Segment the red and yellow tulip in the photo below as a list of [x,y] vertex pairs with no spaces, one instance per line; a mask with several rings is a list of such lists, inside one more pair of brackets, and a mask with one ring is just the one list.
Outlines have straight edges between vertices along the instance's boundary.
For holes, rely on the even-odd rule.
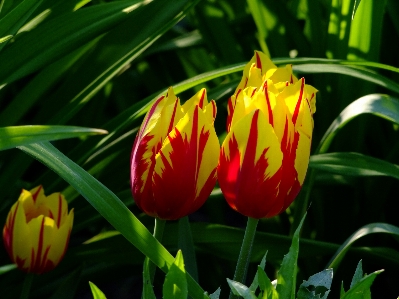
[[254,218],[272,217],[284,211],[294,200],[303,184],[309,161],[313,126],[313,115],[315,111],[316,89],[306,84],[304,78],[299,80],[294,76],[290,64],[284,68],[277,68],[262,52],[255,52],[254,58],[245,66],[243,77],[234,94],[228,101],[227,135],[222,145],[219,161],[218,176],[220,187],[229,205],[234,209],[244,215]]
[[49,271],[58,265],[65,253],[68,245],[74,217],[73,208],[68,214],[68,209],[67,202],[61,193],[54,193],[46,197],[41,185],[29,191],[23,189],[18,200],[12,207],[8,215],[3,231],[3,239],[7,252],[14,263],[22,270],[29,273],[41,274]]
[[218,163],[218,155],[220,147],[213,124],[216,114],[216,106],[214,100],[208,103],[205,89],[201,90],[184,104],[180,106],[180,101],[175,95],[171,87],[166,94],[157,99],[147,114],[137,135],[133,146],[131,158],[131,187],[133,196],[138,207],[151,216],[166,220],[172,220],[180,218],[192,213],[202,206],[210,194],[216,182],[216,170]]

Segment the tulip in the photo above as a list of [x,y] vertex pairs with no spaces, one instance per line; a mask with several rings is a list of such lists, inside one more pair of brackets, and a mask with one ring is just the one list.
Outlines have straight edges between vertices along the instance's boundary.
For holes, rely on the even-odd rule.
[[221,189],[229,205],[235,210],[246,216],[258,219],[274,216],[286,210],[298,194],[303,184],[308,166],[309,160],[313,127],[313,114],[315,110],[315,94],[317,90],[310,85],[306,85],[304,77],[299,80],[293,75],[291,65],[278,69],[262,52],[255,52],[254,58],[245,66],[243,77],[234,94],[228,101],[227,135],[221,147],[218,170],[218,178]]
[[63,195],[59,193],[54,193],[46,197],[41,185],[29,191],[23,189],[18,200],[13,206],[12,206],[3,229],[3,240],[7,251],[12,261],[24,272],[31,273],[41,274],[49,271],[56,267],[62,259],[66,251],[73,223],[74,214],[72,209],[68,214],[68,208],[67,203]]
[[147,214],[165,220],[175,220],[194,212],[202,206],[212,191],[216,182],[216,170],[218,163],[218,155],[220,147],[213,124],[216,114],[216,106],[214,101],[208,103],[205,89],[201,90],[194,96],[182,105],[170,87],[166,94],[157,99],[148,112],[136,137],[131,154],[131,190],[137,206]]

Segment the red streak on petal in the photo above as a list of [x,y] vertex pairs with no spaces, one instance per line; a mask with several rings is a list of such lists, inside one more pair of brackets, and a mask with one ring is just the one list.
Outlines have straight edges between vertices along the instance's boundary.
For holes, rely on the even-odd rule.
[[42,188],[42,186],[40,185],[36,192],[33,194],[32,193],[32,198],[34,202],[35,204],[36,202],[36,200],[38,195]]
[[155,200],[155,205],[156,214],[159,218],[171,220],[180,218],[193,212],[199,208],[205,202],[213,188],[216,181],[215,172],[211,173],[207,179],[204,187],[200,191],[197,197],[197,186],[200,164],[202,162],[204,150],[210,134],[209,132],[204,132],[204,128],[201,128],[201,132],[198,132],[198,122],[199,106],[195,107],[192,122],[192,128],[190,140],[175,128],[174,137],[168,136],[172,149],[169,155],[170,164],[163,151],[159,153],[164,166],[163,174],[154,173],[152,187]]
[[230,130],[232,120],[234,111],[233,103],[230,97],[228,100],[227,108],[228,110],[227,122],[226,120],[226,127],[228,133]]
[[260,69],[262,69],[262,65],[261,60],[258,53],[256,52],[255,51],[256,57],[256,67]]
[[[248,77],[247,77],[244,85],[242,89],[245,89],[248,83]],[[238,96],[238,95],[241,90],[241,88],[237,93],[237,98]]]
[[296,106],[294,111],[292,120],[295,126],[297,120],[300,108],[302,102],[304,86],[305,82],[304,78],[301,78],[301,88],[299,97],[297,101]]
[[58,229],[60,227],[62,215],[62,207],[63,203],[62,199],[61,194],[59,194],[58,199],[58,210],[57,225]]
[[251,95],[251,99],[252,98],[256,91],[256,88],[255,88],[252,93]]
[[217,107],[215,101],[211,101],[212,105],[212,110],[213,108],[212,112],[213,110],[212,117],[213,115],[213,120],[215,120],[216,116]]
[[265,81],[264,88],[265,96],[267,104],[268,109],[269,123],[273,126],[274,121],[273,120],[273,116],[270,100],[268,94],[268,88],[267,81]]
[[179,101],[179,99],[177,98],[174,105],[173,111],[170,122],[168,129],[168,134],[173,129],[174,125],[174,121],[176,113],[177,105]]
[[18,201],[16,205],[16,207],[13,213],[9,215],[7,219],[6,224],[3,230],[3,239],[7,252],[11,259],[11,260],[16,261],[16,256],[14,256],[14,250],[13,246],[14,232],[15,221],[17,212],[20,207],[19,204],[21,203]]
[[[151,179],[152,175],[155,165],[155,155],[157,151],[159,151],[160,146],[158,145],[154,148],[152,148],[152,154],[150,160],[143,158],[145,154],[147,149],[147,145],[153,136],[147,134],[138,144],[137,149],[135,153],[132,152],[131,163],[131,189],[133,197],[138,207],[149,215],[154,216],[154,207],[155,205],[152,192],[151,183],[152,185]],[[142,174],[148,170],[148,175],[146,181],[142,181]]]
[[30,267],[29,272],[32,272],[37,273],[37,270],[40,269],[40,265],[42,261],[43,242],[44,236],[44,217],[43,217],[40,229],[38,241],[38,249],[36,254],[35,256],[34,248],[32,248],[31,253],[31,263]]
[[205,108],[203,107],[204,105],[204,101],[206,93],[206,90],[204,89],[201,95],[201,97],[198,105],[201,109]]
[[[265,171],[269,165],[266,156],[268,148],[264,149],[259,159],[255,162],[256,148],[259,136],[257,120],[258,121],[259,110],[257,110],[253,116],[245,153],[240,153],[237,141],[233,135],[229,142],[229,150],[230,160],[228,160],[223,150],[221,151],[218,171],[219,183],[226,199],[231,207],[247,217],[260,218],[266,217],[277,198],[277,188],[281,179],[281,170],[277,171],[272,177],[265,177]],[[240,163],[243,155],[242,166]]]
[[288,122],[288,118],[286,121],[285,129],[281,144],[281,149],[283,153],[282,172],[282,178],[281,182],[279,186],[279,190],[278,197],[276,203],[270,211],[267,217],[272,217],[286,210],[290,204],[294,201],[301,188],[301,186],[298,181],[298,176],[297,172],[295,168],[296,150],[298,146],[299,138],[300,136],[298,132],[294,132],[294,139],[291,145],[289,141]]

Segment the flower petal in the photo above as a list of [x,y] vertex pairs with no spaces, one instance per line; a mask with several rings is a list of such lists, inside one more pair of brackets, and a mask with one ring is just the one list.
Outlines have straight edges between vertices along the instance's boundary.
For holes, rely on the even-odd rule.
[[278,192],[278,186],[281,179],[281,167],[283,158],[279,142],[272,127],[267,119],[260,110],[255,110],[241,119],[232,129],[226,138],[222,146],[219,162],[218,172],[219,182],[220,186],[227,201],[232,208],[247,216],[257,218],[261,218],[266,216],[268,211],[273,204]]
[[204,111],[195,104],[179,122],[174,130],[169,134],[162,147],[155,159],[155,165],[152,182],[152,188],[155,200],[155,210],[159,218],[166,219],[177,219],[193,212],[199,208],[206,201],[216,182],[216,169],[218,161],[219,143],[212,123],[210,123]]

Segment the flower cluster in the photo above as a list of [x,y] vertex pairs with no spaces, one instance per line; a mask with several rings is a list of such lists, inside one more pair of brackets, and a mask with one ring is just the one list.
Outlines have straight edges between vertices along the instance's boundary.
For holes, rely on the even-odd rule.
[[216,171],[221,189],[229,205],[241,214],[254,218],[272,217],[284,211],[294,200],[303,184],[309,160],[313,127],[313,114],[315,113],[316,89],[306,84],[304,78],[298,79],[294,76],[291,65],[279,69],[262,52],[255,52],[254,56],[245,67],[242,79],[235,92],[228,101],[227,135],[220,149],[218,141],[213,125],[216,114],[216,107],[214,101],[207,103],[205,90],[202,90],[182,106],[171,88],[155,102],[145,118],[134,144],[131,159],[131,185],[133,196],[138,206],[149,215],[163,219],[177,219],[195,211],[205,202],[216,182]]

